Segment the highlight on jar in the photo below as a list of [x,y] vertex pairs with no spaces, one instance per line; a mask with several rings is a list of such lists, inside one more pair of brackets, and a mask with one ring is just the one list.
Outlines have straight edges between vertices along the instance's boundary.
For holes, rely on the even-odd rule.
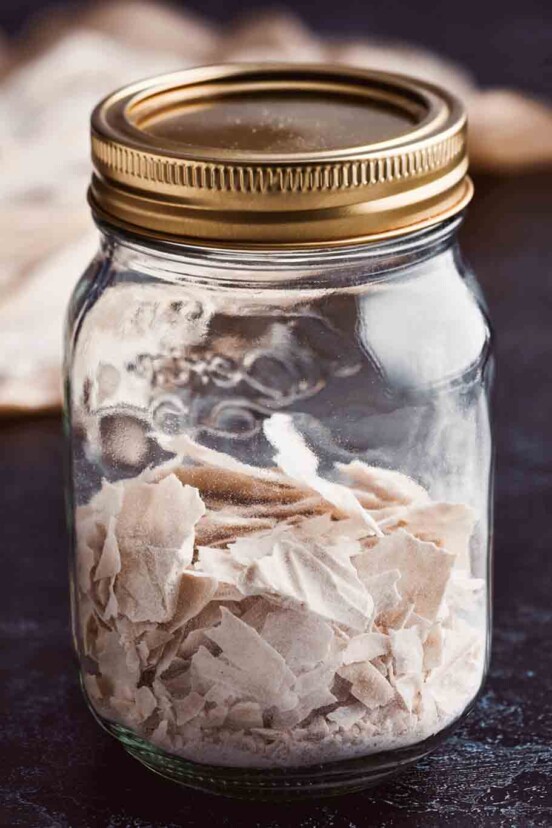
[[[492,466],[489,400],[492,366],[489,327],[474,278],[458,256],[458,219],[472,192],[466,176],[465,117],[460,105],[445,93],[404,78],[354,70],[285,65],[208,67],[137,84],[103,101],[93,119],[95,177],[89,198],[102,238],[100,252],[75,290],[67,322],[66,407],[73,539],[72,582],[74,637],[85,695],[97,720],[144,764],[173,780],[204,790],[254,798],[334,795],[373,785],[433,750],[469,714],[484,680],[488,657]],[[302,181],[292,188],[281,170],[300,161]],[[334,129],[337,110],[355,124],[355,135]],[[154,165],[130,160],[135,158],[165,155]],[[259,176],[246,178],[253,159]]]

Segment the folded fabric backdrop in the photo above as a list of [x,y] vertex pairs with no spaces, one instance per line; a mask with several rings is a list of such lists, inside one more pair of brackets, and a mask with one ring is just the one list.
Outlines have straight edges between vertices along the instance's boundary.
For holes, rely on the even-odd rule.
[[90,173],[88,121],[91,109],[100,98],[119,85],[147,76],[194,65],[228,61],[286,60],[342,63],[410,74],[446,87],[463,99],[470,115],[470,153],[473,168],[501,172],[552,164],[552,111],[547,105],[508,90],[481,90],[464,69],[416,47],[367,39],[352,41],[320,39],[289,13],[259,13],[237,27],[221,30],[190,14],[147,3],[129,1],[102,5],[74,20],[57,14],[30,34],[23,49],[10,50],[0,43],[0,144],[2,148],[0,183],[0,219],[3,243],[0,252],[0,414],[32,412],[60,407],[61,397],[60,373],[63,317],[71,289],[95,251],[97,240],[84,195]]

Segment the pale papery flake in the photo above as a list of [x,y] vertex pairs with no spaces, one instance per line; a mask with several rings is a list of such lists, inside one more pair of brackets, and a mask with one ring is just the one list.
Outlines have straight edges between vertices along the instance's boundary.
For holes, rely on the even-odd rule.
[[413,604],[415,611],[425,618],[434,620],[440,608],[455,559],[454,555],[437,547],[432,543],[420,541],[401,528],[395,532],[379,540],[377,544],[354,558],[354,562],[361,580],[375,576],[394,569],[401,573],[396,586],[402,597]]
[[346,515],[357,517],[373,530],[376,535],[382,534],[376,522],[361,505],[350,488],[318,476],[318,459],[307,445],[303,437],[294,427],[292,417],[286,414],[278,413],[265,420],[263,426],[265,435],[277,452],[275,460],[279,466],[289,477],[319,493],[322,497]]
[[195,488],[183,486],[173,474],[156,484],[132,483],[127,485],[117,525],[117,538],[121,559],[121,570],[117,579],[116,594],[122,610],[131,620],[161,622],[169,621],[175,613],[178,597],[182,570],[192,562],[194,538],[193,527],[204,512],[204,506]]
[[237,587],[245,594],[275,593],[294,599],[311,611],[329,620],[360,630],[365,629],[369,622],[373,608],[372,599],[359,578],[347,555],[335,547],[326,548],[319,544],[306,544],[291,538],[276,539],[272,552],[249,565],[240,576]]

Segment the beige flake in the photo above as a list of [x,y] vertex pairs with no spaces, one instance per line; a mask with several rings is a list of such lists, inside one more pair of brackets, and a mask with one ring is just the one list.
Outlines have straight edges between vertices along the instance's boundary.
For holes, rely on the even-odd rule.
[[113,578],[121,571],[121,561],[115,531],[116,519],[112,517],[109,521],[106,539],[104,543],[99,561],[94,572],[94,580],[97,581],[104,578]]
[[330,657],[324,662],[319,664],[315,667],[308,671],[300,674],[297,678],[293,686],[299,697],[303,699],[322,689],[327,688],[333,683],[334,676],[337,663],[333,663]]
[[452,628],[442,630],[443,636],[441,664],[436,668],[432,670],[428,679],[428,684],[433,684],[439,681],[439,679],[448,674],[455,672],[453,668],[457,662],[466,658],[474,648],[480,645],[480,641],[476,631],[471,625],[457,617]]
[[283,485],[289,482],[285,476],[272,469],[257,467],[241,462],[230,455],[210,448],[195,442],[187,435],[182,434],[168,439],[160,439],[166,451],[173,452],[179,456],[186,457],[202,465],[210,466],[220,470],[231,472],[248,477],[256,478],[260,480]]
[[196,692],[192,692],[183,699],[174,700],[173,704],[176,716],[176,722],[179,727],[194,719],[203,709],[205,704],[204,698]]
[[210,709],[205,709],[203,713],[201,724],[203,728],[212,729],[219,729],[225,722],[228,713],[228,709],[226,705],[217,705]]
[[98,677],[89,673],[83,673],[83,682],[88,695],[92,701],[96,701],[97,703],[101,703],[103,694],[98,679]]
[[[235,515],[245,519],[249,517],[277,520],[288,520],[325,514],[329,511],[335,511],[331,504],[318,495],[309,494],[302,499],[289,503],[263,503],[246,506],[239,505],[230,505],[223,503],[216,504],[218,508],[225,509],[228,515]],[[215,508],[214,504],[210,504],[211,508]]]
[[238,515],[228,515],[223,512],[215,512],[209,509],[206,514],[201,518],[196,527],[196,543],[200,546],[222,546],[234,541],[244,535],[274,528],[276,522],[273,518],[242,517]]
[[175,719],[175,715],[173,703],[167,684],[158,678],[153,681],[151,688],[158,702],[158,713],[161,719],[164,719],[172,723]]
[[296,706],[289,710],[275,710],[272,721],[272,727],[286,729],[295,727],[309,717],[313,711],[334,704],[337,700],[330,690],[325,686],[313,688],[311,692],[302,696]]
[[469,542],[475,523],[475,513],[470,507],[462,504],[444,503],[430,503],[408,508],[399,516],[395,519],[391,518],[383,524],[386,530],[395,529],[400,527],[404,528],[411,534],[422,540],[431,542],[456,556],[455,566],[465,569],[470,570]]
[[156,676],[161,676],[168,670],[179,653],[179,649],[184,635],[184,630],[178,630],[164,647],[159,654],[155,669]]
[[300,674],[293,685],[293,691],[297,694],[298,702],[291,710],[276,710],[273,714],[273,727],[291,728],[308,718],[313,711],[334,704],[337,700],[330,688],[334,681],[336,662],[335,664],[330,655],[325,661],[318,664],[313,668]]
[[389,652],[390,644],[390,639],[388,635],[377,633],[365,633],[354,637],[350,640],[343,653],[343,662],[345,665],[357,662],[366,661],[370,661],[379,656]]
[[424,653],[423,666],[426,671],[432,670],[440,665],[443,657],[443,650],[444,638],[442,625],[436,622],[429,630],[424,642]]
[[77,515],[77,539],[76,558],[78,586],[83,593],[89,592],[90,586],[91,573],[96,561],[96,556],[93,548],[83,535],[82,524],[79,525]]
[[116,715],[114,716],[123,724],[131,728],[137,727],[141,722],[137,714],[136,707],[136,702],[134,698],[124,697],[114,694],[110,699],[110,706]]
[[126,652],[116,631],[99,629],[96,645],[96,655],[99,669],[103,677],[109,681],[114,694],[125,692],[131,693],[135,689],[139,679],[139,664],[129,663]]
[[125,487],[125,482],[112,483],[106,480],[103,480],[101,488],[91,499],[89,505],[97,519],[101,520],[104,525],[107,525],[110,517],[117,517],[120,512],[123,500]]
[[271,554],[261,558],[245,569],[238,582],[240,590],[246,594],[273,593],[295,599],[311,611],[325,618],[358,630],[364,630],[369,622],[373,608],[373,602],[360,580],[346,553],[339,547],[325,547],[313,542],[307,545],[290,536],[277,541]]
[[415,603],[404,600],[393,610],[391,610],[378,617],[377,622],[386,632],[392,629],[401,629],[410,627],[410,621],[416,614],[414,611]]
[[265,420],[263,426],[265,435],[277,452],[275,460],[279,466],[289,477],[319,493],[322,497],[335,506],[346,515],[357,517],[370,527],[375,535],[382,534],[375,521],[360,504],[351,490],[347,487],[320,477],[317,473],[318,463],[316,456],[307,445],[303,437],[296,430],[290,415],[278,413]]
[[181,575],[179,584],[177,601],[173,617],[168,628],[173,631],[181,627],[191,619],[198,615],[209,603],[217,591],[218,583],[215,578],[196,571],[186,570]]
[[366,706],[360,702],[356,702],[351,704],[338,707],[327,715],[328,720],[335,723],[339,727],[346,731],[362,719],[366,714]]
[[339,668],[337,673],[351,683],[351,694],[364,704],[367,708],[372,709],[385,705],[393,699],[394,691],[390,684],[370,662],[361,662],[353,664],[345,665]]
[[295,679],[281,655],[262,639],[254,629],[223,608],[221,625],[206,631],[206,636],[222,649],[221,657],[216,658],[202,646],[192,658],[192,666],[200,686],[206,684],[210,686],[219,682],[238,695],[245,694],[246,698],[257,701],[264,706],[275,705],[288,710],[296,704],[298,698],[290,691]]
[[336,525],[343,526],[349,522],[347,520],[335,521],[330,513],[326,513],[312,517],[308,517],[301,521],[296,530],[300,532],[301,536],[306,539],[313,539],[322,538],[327,539],[332,532],[332,528]]
[[383,656],[377,657],[371,662],[374,667],[380,672],[383,677],[388,677],[390,681],[394,678],[393,665],[392,659],[390,655]]
[[200,646],[208,646],[211,642],[206,637],[204,628],[190,631],[180,644],[178,652],[179,656],[185,659],[190,658],[197,652]]
[[307,671],[326,659],[333,635],[331,627],[320,618],[303,612],[296,612],[292,610],[285,610],[268,613],[260,635],[282,655],[290,669],[296,674],[300,671]]
[[422,685],[422,680],[420,675],[412,674],[408,674],[397,678],[394,683],[394,687],[406,709],[411,714],[416,705],[420,696]]
[[136,718],[140,721],[145,721],[153,713],[157,706],[157,702],[155,696],[148,687],[142,686],[136,690],[135,697],[135,702]]
[[[374,616],[378,616],[387,614],[397,609],[401,601],[401,596],[397,588],[401,575],[399,569],[394,569],[381,572],[377,575],[364,577],[363,581],[368,592],[371,596],[374,603]],[[352,562],[357,563],[358,559]]]
[[456,617],[453,628],[443,630],[444,638],[441,664],[430,672],[425,687],[442,714],[449,715],[471,699],[477,691],[480,679],[481,663],[480,653],[483,643],[475,630],[469,624]]
[[317,741],[322,741],[330,734],[330,730],[325,717],[320,715],[314,717],[307,727],[308,738]]
[[146,644],[149,651],[153,651],[165,645],[170,641],[171,635],[168,630],[153,626],[152,628],[144,631],[135,628],[138,626],[133,624],[122,618],[118,625],[122,640],[127,637],[130,639],[133,633],[143,636],[143,640]]
[[207,631],[206,635],[220,647],[225,658],[229,660],[233,665],[245,671],[254,673],[256,680],[267,685],[271,684],[276,691],[282,687],[293,684],[294,677],[281,655],[262,638],[253,628],[236,617],[225,608],[221,608],[222,619],[220,625]]
[[399,676],[406,674],[420,674],[422,670],[424,653],[420,635],[417,627],[411,627],[397,630],[390,630],[389,634],[395,674]]
[[236,586],[228,583],[220,582],[218,586],[212,600],[218,602],[237,602],[243,599],[243,595]]
[[129,481],[125,487],[122,504],[117,523],[117,533],[118,537],[143,546],[147,545],[160,548],[179,548],[186,542],[196,523],[206,511],[197,490],[189,486],[183,486],[174,474],[170,474],[157,483],[144,483],[137,481]]
[[196,566],[196,571],[207,574],[221,582],[233,585],[237,583],[243,568],[235,559],[229,550],[212,547],[198,547],[198,562]]
[[180,573],[193,560],[194,526],[204,512],[204,506],[196,490],[182,485],[172,473],[157,484],[134,482],[126,486],[116,532],[121,558],[121,570],[118,576],[115,590],[121,611],[134,621],[167,622],[173,617],[178,599]]
[[193,630],[202,630],[216,625],[220,623],[222,617],[221,612],[221,605],[213,601],[213,602],[207,604],[186,626],[186,632]]
[[486,583],[480,578],[472,578],[466,570],[460,569],[454,569],[451,574],[445,595],[445,600],[449,610],[452,613],[461,612],[465,607],[474,605],[479,599]]
[[351,550],[350,555],[356,554],[358,546],[357,541],[372,536],[371,529],[366,526],[365,522],[357,517],[335,520],[330,513],[325,514],[307,518],[297,525],[297,529],[304,538],[320,538],[325,542],[338,542],[346,539],[350,542]]
[[[254,628],[260,634],[268,615],[274,611],[275,607],[274,603],[267,600],[260,596],[254,596],[256,597],[244,599],[246,609],[240,617],[243,622],[248,624]],[[263,636],[272,646],[276,646],[268,637]],[[279,652],[279,648],[275,647]]]
[[263,717],[261,707],[255,702],[242,701],[235,704],[229,709],[226,721],[232,726],[240,729],[263,728]]
[[297,696],[291,692],[287,686],[275,688],[271,681],[266,681],[266,674],[258,677],[252,664],[252,670],[244,670],[230,663],[226,658],[214,656],[202,645],[192,659],[192,675],[194,686],[200,692],[204,692],[214,684],[222,684],[237,696],[257,701],[262,707],[281,706],[285,709],[292,709],[297,703]]
[[290,528],[284,524],[280,524],[277,528],[273,530],[252,535],[237,540],[228,547],[233,559],[239,564],[243,566],[247,566],[257,560],[271,554],[279,538],[284,537],[290,532]]
[[412,608],[405,620],[402,626],[404,628],[417,627],[421,641],[424,643],[432,627],[432,622],[429,621],[416,613]]
[[[179,466],[174,470],[182,483],[193,486],[199,490],[206,504],[225,502],[248,505],[255,504],[273,504],[292,503],[305,498],[306,490],[299,488],[292,482],[271,474],[268,479],[264,479],[264,470],[240,464],[240,471],[224,469],[213,466]],[[223,455],[217,453],[217,459]]]
[[462,664],[462,673],[457,669],[451,669],[447,672],[440,672],[435,678],[428,681],[425,686],[425,695],[430,696],[440,714],[450,716],[456,711],[461,712],[473,698],[477,692],[481,678],[481,671],[476,658],[471,664],[467,652]]
[[103,612],[101,612],[101,616],[104,621],[108,622],[117,617],[119,610],[118,602],[114,592],[113,585],[109,583],[108,590],[108,597]]
[[433,543],[423,542],[401,529],[381,539],[368,550],[357,556],[353,560],[361,579],[365,584],[367,579],[395,568],[402,574],[396,586],[405,600],[414,604],[415,612],[429,620],[434,620],[440,608],[454,561],[454,555],[438,548]]
[[213,704],[218,707],[224,707],[227,709],[238,700],[238,696],[227,686],[220,684],[215,684],[204,695],[205,701],[211,708]]
[[80,633],[84,654],[93,658],[96,658],[97,639],[99,628],[99,620],[93,604],[89,596],[84,595],[81,599],[79,609],[79,619]]
[[397,471],[368,465],[360,460],[354,460],[347,464],[338,463],[337,468],[352,486],[372,496],[373,500],[366,508],[377,509],[386,506],[429,502],[428,492],[411,478]]

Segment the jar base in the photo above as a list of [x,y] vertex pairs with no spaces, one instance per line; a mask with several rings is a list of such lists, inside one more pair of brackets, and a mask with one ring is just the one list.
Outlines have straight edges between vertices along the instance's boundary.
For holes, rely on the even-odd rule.
[[153,772],[180,785],[211,794],[246,800],[284,802],[338,796],[357,792],[376,786],[400,773],[434,751],[465,718],[471,706],[460,718],[433,736],[414,745],[352,759],[293,768],[237,768],[200,764],[169,753],[149,743],[124,726],[105,720],[91,707],[93,714],[103,728],[120,742],[128,753]]
[[[249,769],[240,769],[241,778],[234,778],[234,773],[212,775],[210,766],[195,765],[173,757],[161,756],[156,752],[130,748],[125,744],[126,751],[150,770],[166,779],[186,787],[215,795],[250,801],[285,802],[335,797],[358,792],[376,786],[389,779],[428,754],[428,750],[394,767],[370,768],[345,773],[338,780],[324,773],[322,765],[302,768],[304,774],[294,773],[280,769],[275,772],[262,770],[263,779]],[[232,770],[227,768],[217,769],[224,771]]]

